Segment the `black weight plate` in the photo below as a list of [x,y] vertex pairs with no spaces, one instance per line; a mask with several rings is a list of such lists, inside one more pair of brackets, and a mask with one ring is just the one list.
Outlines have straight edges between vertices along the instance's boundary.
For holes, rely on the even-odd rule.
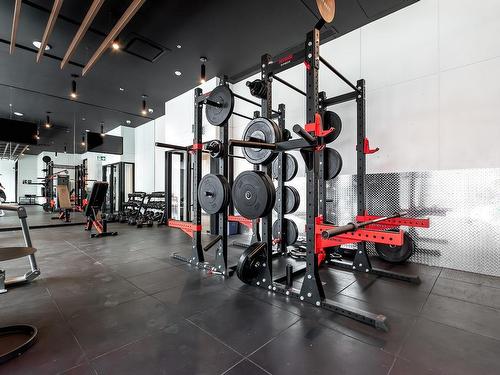
[[330,180],[334,178],[341,172],[343,163],[342,158],[339,152],[334,149],[330,148],[325,148],[324,161],[325,165],[324,166],[324,176],[325,180]]
[[384,260],[391,263],[402,263],[406,261],[413,254],[415,246],[414,242],[410,235],[406,232],[404,232],[404,241],[402,246],[395,246],[383,244],[375,243],[375,249],[379,256]]
[[[268,143],[273,143],[280,142],[282,138],[278,125],[273,121],[266,118],[255,118],[248,124],[243,133],[242,139],[245,141],[252,141]],[[252,164],[261,164],[266,165],[273,161],[277,155],[273,150],[266,149],[245,147],[243,150],[243,154],[246,160]]]
[[232,189],[232,197],[234,205],[238,212],[244,217],[250,219],[256,219],[265,216],[271,211],[275,201],[275,193],[274,186],[271,179],[262,171],[245,171],[238,175],[234,182]]
[[[287,219],[285,218],[283,222],[286,232],[286,244],[284,245],[288,246],[292,245],[297,241],[298,237],[298,228],[296,224],[293,220]],[[281,237],[278,230],[278,222],[277,220],[273,223],[272,230],[272,234],[274,239],[280,239]]]
[[323,129],[326,130],[331,128],[335,129],[331,133],[324,137],[325,143],[330,143],[337,139],[340,134],[342,130],[342,122],[340,118],[337,113],[330,111],[325,111],[323,115]]
[[[298,191],[294,187],[290,186],[286,186],[284,191],[285,207],[284,214],[290,214],[294,212],[299,208],[300,202],[300,195]],[[278,202],[276,199],[276,202],[274,206],[274,209],[277,213],[278,209]]]
[[201,180],[198,189],[198,201],[203,210],[209,214],[214,214],[222,212],[227,206],[229,202],[229,184],[224,176],[215,174],[206,174]]
[[242,254],[239,259],[236,270],[236,273],[239,279],[243,282],[249,284],[257,277],[262,266],[266,264],[266,246],[265,242],[255,242],[246,249]]
[[[289,154],[284,154],[286,155],[285,160],[285,180],[283,181],[287,182],[291,181],[296,175],[298,171],[298,164],[297,160],[293,155]],[[272,174],[273,178],[277,180],[278,178],[278,159],[273,160],[272,169]]]
[[48,156],[44,156],[42,159],[43,162],[45,163],[49,163],[51,160],[52,159]]
[[218,86],[212,91],[207,99],[213,102],[219,103],[222,106],[214,106],[206,104],[205,112],[207,119],[209,123],[216,126],[220,126],[224,124],[229,118],[232,114],[234,106],[234,97],[232,92],[228,86],[224,85]]

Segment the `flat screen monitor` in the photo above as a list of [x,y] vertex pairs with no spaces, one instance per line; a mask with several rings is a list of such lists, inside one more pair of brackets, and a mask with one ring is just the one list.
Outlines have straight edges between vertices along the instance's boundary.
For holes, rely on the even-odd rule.
[[87,148],[87,152],[92,152],[113,154],[122,155],[123,153],[123,137],[108,135],[103,136],[99,133],[93,132],[86,132],[87,140],[86,144]]
[[3,118],[0,121],[0,141],[10,142],[29,145],[36,145],[37,143],[36,134],[37,136],[37,124],[32,123],[28,122]]

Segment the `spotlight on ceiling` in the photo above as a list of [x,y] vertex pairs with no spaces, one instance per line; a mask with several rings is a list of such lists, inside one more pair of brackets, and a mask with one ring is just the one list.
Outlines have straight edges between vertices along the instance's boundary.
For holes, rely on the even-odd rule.
[[77,84],[75,79],[79,76],[75,74],[72,74],[73,79],[71,85],[71,92],[70,94],[71,98],[76,99],[77,97]]
[[126,90],[125,89],[121,87],[118,89],[122,92]]
[[35,136],[36,141],[37,140],[40,140],[39,131],[38,129],[37,132]]
[[48,115],[52,112],[47,112],[46,119],[45,125],[44,123],[45,128],[51,128],[52,126],[50,120],[50,116]]
[[14,112],[13,113],[13,114],[19,117],[25,116],[24,115],[24,114],[20,112],[16,112],[18,111]]
[[86,143],[85,142],[85,135],[82,136],[81,146],[84,147],[85,147]]
[[143,94],[142,97],[143,98],[142,103],[142,107],[141,114],[144,116],[146,116],[148,111],[147,110],[147,105],[146,101],[147,95]]
[[131,121],[130,120],[126,120],[126,124],[129,124],[127,125],[131,124]]
[[100,134],[102,138],[103,137],[105,136],[104,129],[104,124],[105,123],[101,122],[101,130]]
[[[42,43],[39,41],[36,40],[31,43],[38,49],[40,49]],[[52,47],[51,45],[47,44],[46,45],[44,50],[47,51],[51,49]]]
[[182,47],[179,43],[176,47],[179,49],[183,48]]
[[181,76],[182,74],[182,72],[180,71],[176,71],[173,73],[177,76]]
[[207,57],[202,56],[201,58],[200,56],[201,66],[200,79],[200,83],[202,83],[202,84],[206,82],[206,68],[205,64],[207,61],[208,60]]
[[116,51],[119,50],[120,50],[121,47],[118,40],[114,40],[116,41],[113,41],[112,45],[112,49]]

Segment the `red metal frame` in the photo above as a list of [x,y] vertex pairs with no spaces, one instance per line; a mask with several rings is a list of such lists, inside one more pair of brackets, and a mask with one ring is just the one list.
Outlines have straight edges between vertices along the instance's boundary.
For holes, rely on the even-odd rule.
[[[351,232],[336,236],[329,239],[324,239],[321,233],[325,230],[334,228],[336,226],[329,224],[325,224],[322,215],[316,217],[315,234],[315,253],[317,254],[318,264],[322,263],[326,257],[326,248],[348,244],[363,242],[370,242],[398,246],[404,245],[404,231],[400,230],[396,232],[389,232],[383,230],[402,226],[409,226],[425,228],[429,228],[430,223],[428,219],[398,218],[388,219]],[[367,215],[365,214],[356,218],[358,222],[362,222],[379,218],[381,216]]]
[[250,219],[245,218],[241,216],[229,215],[228,217],[228,221],[234,222],[238,222],[243,225],[250,229],[254,228],[253,227],[253,221]]
[[[375,224],[369,225],[365,228],[372,229],[377,229],[382,230],[402,226],[428,228],[430,227],[430,219],[422,219],[399,217],[401,218],[395,218],[389,219],[379,222]],[[365,214],[366,215],[359,215],[355,218],[357,222],[363,222],[380,218],[382,216],[378,216]]]
[[202,226],[200,225],[193,224],[192,222],[181,221],[179,220],[169,219],[167,223],[167,226],[180,229],[184,232],[191,237],[193,237],[193,232],[199,232],[202,230]]
[[363,149],[363,153],[366,154],[372,154],[380,150],[378,147],[374,149],[370,149],[369,141],[368,138],[364,138]]
[[315,121],[316,122],[312,123],[305,124],[304,129],[308,132],[314,132],[315,136],[318,137],[323,137],[329,134],[335,130],[336,129],[332,128],[325,130],[323,128],[322,119],[320,114],[316,112],[315,117]]

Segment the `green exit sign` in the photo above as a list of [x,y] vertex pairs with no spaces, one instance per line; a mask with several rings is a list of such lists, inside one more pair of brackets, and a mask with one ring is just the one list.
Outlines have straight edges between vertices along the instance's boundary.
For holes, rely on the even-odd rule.
[[102,155],[98,155],[97,158],[98,161],[106,161],[106,156]]

